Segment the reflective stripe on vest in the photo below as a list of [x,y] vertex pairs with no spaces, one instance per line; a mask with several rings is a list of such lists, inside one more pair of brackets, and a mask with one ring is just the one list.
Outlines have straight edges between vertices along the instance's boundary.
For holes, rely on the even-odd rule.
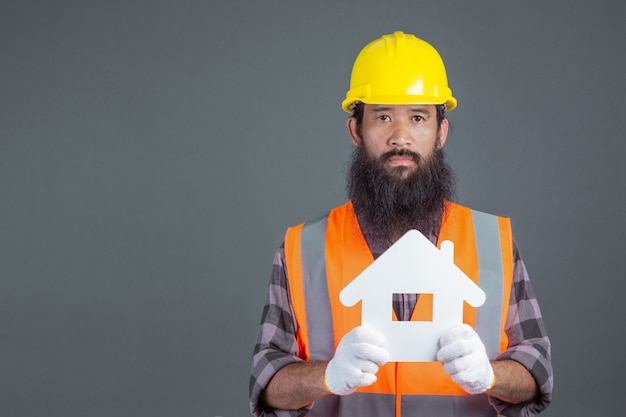
[[327,336],[333,334],[332,314],[326,280],[326,266],[325,255],[326,217],[303,226],[301,236],[301,253],[303,277],[303,287],[306,298],[306,310],[310,357],[310,361],[323,360],[333,356],[335,349],[333,338]]
[[[350,203],[331,211],[325,218],[289,229],[285,239],[285,252],[292,305],[298,328],[297,336],[300,356],[306,360],[327,360],[332,358],[336,346],[346,332],[360,323],[360,306],[347,309],[338,302],[338,292],[374,260],[360,230]],[[506,348],[508,341],[503,329],[507,311],[512,277],[512,240],[509,220],[467,209],[449,202],[440,232],[439,240],[452,240],[455,244],[455,263],[486,292],[487,302],[477,310],[467,306],[464,310],[464,321],[474,326],[486,346],[489,356],[493,358]],[[441,416],[479,416],[496,415],[483,396],[469,396],[450,380],[439,362],[415,363],[394,363],[380,367],[377,382],[369,387],[363,387],[353,394],[345,397],[329,396],[316,403],[310,416],[370,416],[393,415],[407,417],[420,415]],[[422,311],[432,310],[432,300],[426,299],[416,303],[414,317]]]
[[485,302],[476,312],[476,331],[480,333],[488,355],[491,359],[500,353],[500,329],[505,325],[502,321],[502,303],[504,291],[503,268],[500,247],[500,238],[497,217],[472,210],[472,215],[477,252],[480,271],[479,278],[480,287],[488,294]]

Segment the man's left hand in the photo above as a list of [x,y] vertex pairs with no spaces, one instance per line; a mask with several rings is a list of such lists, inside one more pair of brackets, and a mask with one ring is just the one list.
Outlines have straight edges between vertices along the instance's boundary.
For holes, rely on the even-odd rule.
[[484,346],[478,335],[470,325],[462,324],[451,328],[440,338],[440,348],[437,354],[437,359],[443,363],[445,372],[449,374],[455,382],[461,386],[465,391],[471,394],[477,394],[482,393],[491,388],[495,383],[495,376]]

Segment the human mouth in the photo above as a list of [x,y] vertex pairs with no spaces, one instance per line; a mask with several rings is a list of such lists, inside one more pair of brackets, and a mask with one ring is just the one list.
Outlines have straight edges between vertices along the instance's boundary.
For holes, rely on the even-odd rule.
[[408,156],[393,156],[389,158],[388,157],[387,161],[389,165],[396,166],[405,166],[414,165],[415,163],[414,159],[412,157]]

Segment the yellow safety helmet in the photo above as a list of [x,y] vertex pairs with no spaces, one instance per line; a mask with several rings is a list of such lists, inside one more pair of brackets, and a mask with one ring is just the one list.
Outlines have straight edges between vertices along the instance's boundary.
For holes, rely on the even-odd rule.
[[356,58],[352,71],[350,87],[342,104],[342,109],[351,114],[357,101],[370,104],[445,104],[448,111],[452,110],[458,105],[448,85],[444,64],[438,52],[428,43],[411,34],[396,32],[375,40],[364,47]]

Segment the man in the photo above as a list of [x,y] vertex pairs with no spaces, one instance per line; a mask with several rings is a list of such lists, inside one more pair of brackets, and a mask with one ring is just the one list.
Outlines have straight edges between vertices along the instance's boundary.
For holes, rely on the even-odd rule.
[[[349,202],[320,219],[289,229],[283,246],[276,253],[268,295],[254,352],[250,385],[251,409],[256,416],[429,416],[527,416],[539,414],[550,403],[552,386],[550,344],[528,276],[512,237],[509,220],[477,212],[453,203],[453,173],[444,160],[443,148],[450,128],[445,114],[456,107],[441,58],[432,46],[412,35],[396,32],[369,43],[355,60],[350,88],[341,107],[351,114],[346,124],[355,149],[348,177]],[[448,329],[440,339],[436,361],[411,363],[389,362],[384,337],[373,330],[359,325],[359,309],[342,306],[337,300],[339,291],[410,229],[417,229],[434,244],[450,239],[455,244],[455,263],[487,293],[487,304],[477,309],[465,306],[462,324]],[[432,300],[417,294],[395,294],[392,311],[396,320],[416,320],[419,314],[432,308]]]

